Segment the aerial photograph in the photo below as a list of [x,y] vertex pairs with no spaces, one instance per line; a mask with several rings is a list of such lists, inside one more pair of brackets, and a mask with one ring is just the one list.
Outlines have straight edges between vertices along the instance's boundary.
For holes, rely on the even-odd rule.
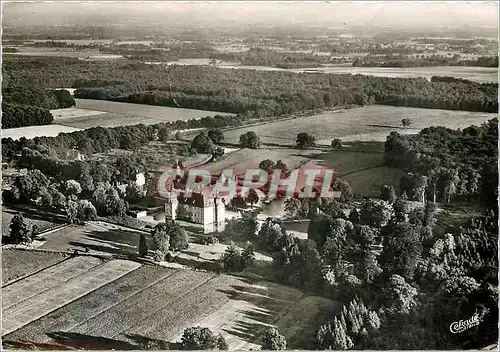
[[498,350],[498,243],[498,156],[499,2],[292,1],[142,1],[67,1],[2,2],[2,126],[1,349],[20,350]]

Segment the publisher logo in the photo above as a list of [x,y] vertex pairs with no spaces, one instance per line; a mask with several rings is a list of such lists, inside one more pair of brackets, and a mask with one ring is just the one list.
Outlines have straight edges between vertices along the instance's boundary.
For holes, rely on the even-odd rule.
[[455,322],[451,323],[449,328],[451,333],[456,334],[461,333],[475,326],[478,326],[480,322],[479,317],[478,315],[473,315],[470,319],[466,320],[462,320]]

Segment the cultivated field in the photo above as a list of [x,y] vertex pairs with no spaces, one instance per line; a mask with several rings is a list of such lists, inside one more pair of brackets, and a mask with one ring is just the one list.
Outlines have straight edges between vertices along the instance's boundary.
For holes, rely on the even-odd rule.
[[46,270],[41,271],[34,275],[3,288],[2,335],[4,336],[16,330],[85,295],[137,268],[141,265],[132,261],[116,260],[105,262],[97,258],[89,257],[81,257],[62,262]]
[[17,128],[3,129],[1,131],[2,138],[11,138],[15,140],[19,139],[23,137],[30,139],[37,137],[45,136],[50,137],[54,137],[61,133],[68,133],[80,130],[79,128],[57,124],[50,124],[52,125],[35,126],[21,127]]
[[[229,115],[226,113],[210,111],[178,108],[147,105],[106,101],[102,100],[80,99],[75,99],[77,108],[73,108],[75,116],[68,116],[66,113],[62,118],[56,119],[56,122],[69,126],[83,129],[98,126],[107,127],[111,127],[127,125],[143,124],[148,125],[179,120],[199,119],[207,116],[224,115]],[[92,111],[87,115],[83,113],[86,110]]]
[[[401,133],[416,133],[423,128],[431,126],[443,126],[455,129],[464,128],[473,124],[480,124],[494,118],[497,114],[459,111],[383,106],[376,105],[359,108],[335,111],[307,117],[303,117],[266,124],[225,131],[225,140],[230,143],[238,143],[240,135],[248,131],[255,131],[260,138],[262,142],[286,145],[295,145],[297,133],[306,132],[315,136],[318,144],[329,145],[334,138],[339,138],[343,141],[384,141],[391,131],[396,130]],[[411,128],[401,128],[402,118],[410,118],[412,122]]]
[[[240,349],[258,348],[261,332],[267,325],[276,325],[289,341],[289,348],[303,347],[303,341],[310,337],[321,322],[314,319],[318,314],[332,312],[338,308],[336,302],[317,297],[304,295],[301,291],[281,285],[263,281],[251,283],[233,276],[216,274],[190,270],[176,270],[147,265],[141,266],[133,262],[120,260],[104,262],[92,257],[76,257],[57,265],[62,269],[73,266],[75,271],[60,275],[65,277],[54,280],[55,272],[40,272],[33,276],[31,281],[43,282],[35,295],[26,290],[29,283],[22,280],[11,285],[8,302],[4,301],[4,341],[58,342],[70,347],[98,347],[102,349],[137,349],[152,341],[179,342],[183,331],[186,327],[201,325],[224,335],[231,350]],[[18,297],[17,305],[5,308],[16,300],[14,296]]]
[[57,253],[44,252],[10,249],[2,249],[1,258],[2,256],[2,285],[3,285],[21,277],[32,274],[47,267],[55,264],[67,258],[63,254]]

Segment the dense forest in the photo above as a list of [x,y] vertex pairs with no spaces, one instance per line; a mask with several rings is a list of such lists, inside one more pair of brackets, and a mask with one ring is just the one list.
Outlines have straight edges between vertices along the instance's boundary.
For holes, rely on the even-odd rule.
[[[325,245],[317,245],[316,256],[306,262],[310,265],[319,259],[332,265],[331,284],[344,293],[346,304],[332,320],[321,327],[316,336],[316,348],[342,350],[348,349],[407,350],[471,349],[481,348],[497,341],[498,337],[497,320],[498,252],[497,243],[498,225],[494,214],[487,212],[482,216],[474,218],[444,235],[431,234],[435,219],[435,210],[429,202],[425,208],[409,212],[405,201],[398,200],[392,205],[384,204],[394,215],[386,217],[386,225],[375,224],[367,218],[353,216],[348,220],[334,216],[327,216],[331,229],[325,233]],[[455,335],[450,332],[450,324],[455,321],[467,320],[476,315],[479,325]],[[379,236],[383,237],[383,251],[376,256],[369,246]],[[365,204],[360,211],[369,214],[370,207]]]
[[44,125],[51,124],[54,118],[53,117],[49,110],[34,106],[24,105],[17,105],[6,103],[2,103],[2,128],[4,129],[13,128],[36,125]]
[[[29,82],[36,86],[49,87],[71,87],[77,84],[80,88],[75,93],[75,97],[105,99],[151,104],[239,113],[251,113],[261,117],[282,115],[306,110],[356,104],[378,104],[491,112],[498,111],[497,93],[498,85],[463,82],[430,82],[424,79],[390,78],[345,74],[341,75],[285,72],[269,72],[216,68],[204,66],[169,66],[141,64],[130,61],[87,62],[65,58],[9,58],[4,64],[4,87],[14,87]],[[112,82],[104,87],[102,82]],[[94,85],[98,79],[99,86]]]
[[498,151],[498,120],[494,118],[481,126],[471,126],[462,130],[453,130],[443,127],[434,127],[426,128],[417,135],[401,135],[396,132],[392,132],[385,143],[385,160],[389,165],[400,168],[411,174],[401,180],[401,189],[406,192],[409,199],[436,201],[447,203],[453,201],[468,202],[480,200],[487,205],[497,205],[497,199],[498,173],[497,169]]
[[50,90],[29,86],[27,87],[16,87],[3,89],[2,94],[2,129],[13,128],[36,125],[46,125],[53,122],[53,117],[49,109],[67,108],[75,105],[75,100],[67,90]]
[[75,105],[75,101],[69,92],[63,89],[57,90],[46,89],[33,85],[26,85],[22,86],[15,86],[11,87],[7,86],[2,89],[2,102],[7,104],[28,105],[50,110],[52,109],[67,108]]

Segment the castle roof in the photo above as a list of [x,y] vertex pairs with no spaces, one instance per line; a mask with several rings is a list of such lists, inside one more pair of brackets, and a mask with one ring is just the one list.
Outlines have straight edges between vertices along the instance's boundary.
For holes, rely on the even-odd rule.
[[208,186],[203,188],[192,191],[188,198],[186,196],[185,191],[180,191],[177,195],[177,200],[179,204],[187,205],[202,208],[214,204],[214,197],[212,194],[212,187]]

